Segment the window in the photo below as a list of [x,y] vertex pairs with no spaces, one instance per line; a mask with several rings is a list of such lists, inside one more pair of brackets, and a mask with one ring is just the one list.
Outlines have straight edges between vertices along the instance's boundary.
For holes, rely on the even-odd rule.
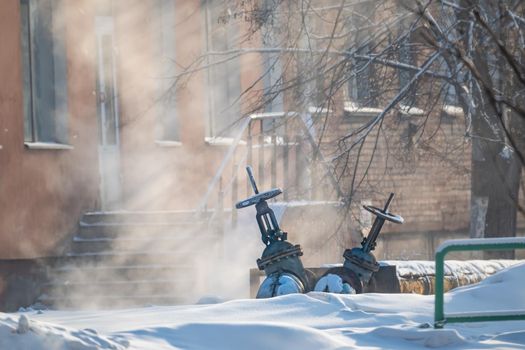
[[459,101],[458,96],[456,92],[456,87],[448,82],[443,83],[444,87],[443,87],[445,98],[444,96],[444,100],[445,104],[455,106],[459,105]]
[[21,41],[23,76],[24,131],[24,138],[26,142],[67,143],[67,78],[66,55],[64,41],[64,20],[61,12],[62,8],[61,0],[20,0],[21,20]]
[[[440,93],[443,99],[442,106],[441,121],[451,123],[455,120],[463,115],[463,109],[460,105],[458,93],[457,89],[458,87],[442,79],[439,83],[441,87]],[[436,70],[442,74],[456,77],[459,84],[465,81],[465,73],[460,70],[457,70],[449,66],[443,57],[439,57],[437,60],[438,66]]]
[[284,110],[283,100],[282,85],[282,72],[279,54],[273,53],[267,53],[263,55],[264,65],[264,72],[265,74],[263,78],[264,92],[265,112],[280,112]]
[[[262,76],[264,109],[264,113],[284,112],[282,73],[281,55],[276,52],[268,52],[262,54],[263,65],[262,66],[263,78]],[[267,16],[265,23],[261,27],[261,34],[262,44],[264,48],[273,48],[280,47],[279,42],[279,36],[276,29],[281,19],[278,16],[278,12],[279,0],[263,0],[261,9]],[[283,123],[277,123],[275,119],[268,118],[262,120],[262,128],[263,132],[276,133],[281,136],[284,132],[284,127]]]
[[156,28],[157,51],[155,56],[158,58],[158,78],[158,94],[157,103],[158,121],[157,137],[159,141],[180,141],[180,134],[179,125],[176,107],[176,90],[174,86],[174,77],[176,73],[175,46],[175,4],[174,0],[157,0],[156,7],[159,20],[155,22]]
[[[368,60],[361,59],[355,61],[353,70],[354,74],[352,78],[349,81],[349,96],[350,100],[360,107],[375,107],[376,105],[375,96],[373,92],[373,81],[374,77],[373,64]],[[369,55],[370,51],[369,50],[370,45],[363,45],[357,52],[358,55]]]
[[[401,40],[399,51],[399,61],[413,66],[415,65],[414,54],[412,48],[412,44],[411,40],[407,36]],[[399,85],[400,89],[404,88],[411,81],[415,74],[413,71],[404,69],[398,69]],[[414,84],[413,84],[405,96],[402,101],[402,105],[413,107],[416,101],[415,94],[416,88]]]
[[[443,97],[444,104],[453,106],[457,106],[459,103],[458,95],[456,90],[456,86],[447,81],[443,80],[439,83],[441,83],[441,93]],[[437,59],[438,66],[437,71],[444,75],[449,75],[457,78],[457,81],[460,83],[465,80],[465,75],[462,71],[449,66],[446,61],[442,56]]]
[[354,42],[350,43],[351,48],[358,47],[356,54],[361,57],[353,62],[353,67],[351,71],[352,76],[348,82],[348,97],[355,108],[360,107],[377,107],[376,93],[375,90],[376,84],[374,66],[370,59],[365,59],[373,50],[374,46],[369,28],[372,20],[369,15],[373,13],[374,5],[370,2],[365,2],[354,9],[349,22],[352,30],[355,30],[355,35]]
[[[280,112],[284,110],[283,99],[283,94],[280,90],[282,89],[282,67],[279,53],[263,53],[263,63],[264,75],[263,79],[264,89],[265,112]],[[279,47],[278,37],[275,31],[273,18],[261,28],[263,46],[266,48],[272,48]],[[279,5],[276,0],[265,0],[263,3],[263,11],[270,13],[275,10],[278,5]]]
[[241,118],[239,99],[241,91],[240,80],[240,60],[238,55],[228,52],[237,48],[239,31],[237,23],[239,19],[234,16],[228,6],[229,2],[225,0],[210,0],[205,2],[207,42],[207,51],[213,53],[222,52],[220,55],[209,55],[208,83],[209,125],[208,135],[214,137],[232,137],[235,133],[235,123]]

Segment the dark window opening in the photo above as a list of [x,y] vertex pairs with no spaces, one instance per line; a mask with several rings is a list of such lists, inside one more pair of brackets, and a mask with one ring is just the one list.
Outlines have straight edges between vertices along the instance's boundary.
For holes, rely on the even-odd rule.
[[224,0],[206,1],[207,47],[208,52],[223,53],[219,55],[209,54],[208,87],[208,98],[210,116],[209,123],[209,135],[215,137],[232,137],[235,133],[236,122],[241,118],[239,99],[241,91],[240,80],[240,57],[231,51],[238,48],[239,34],[237,19],[229,15],[228,2]]
[[64,41],[64,19],[61,12],[62,8],[60,0],[21,0],[20,4],[21,14],[21,41],[23,76],[24,130],[24,138],[26,142],[44,142],[67,143],[67,72]]

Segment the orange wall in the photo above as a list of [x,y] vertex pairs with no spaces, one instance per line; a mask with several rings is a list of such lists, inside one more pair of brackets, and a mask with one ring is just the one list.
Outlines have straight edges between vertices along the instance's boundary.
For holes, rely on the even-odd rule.
[[82,212],[95,207],[98,194],[98,170],[95,99],[93,94],[95,78],[93,66],[89,65],[93,51],[93,42],[84,40],[83,33],[92,31],[92,19],[87,0],[75,1],[75,8],[66,8],[67,24],[66,44],[68,55],[67,61],[68,77],[69,141],[74,150],[31,150],[24,148],[24,139],[21,66],[19,0],[6,0],[0,2],[0,80],[0,154],[0,258],[27,258],[54,254],[67,236],[75,231],[78,220]]
[[[26,258],[56,254],[75,231],[82,212],[99,208],[99,186],[96,96],[95,34],[94,30],[95,0],[66,1],[69,129],[69,140],[74,150],[50,151],[24,149],[23,143],[23,113],[18,0],[2,0],[0,6],[0,146],[0,258]],[[157,119],[155,87],[158,82],[152,27],[155,23],[154,0],[127,0],[116,2],[114,10],[121,132],[121,177],[123,193],[123,210],[144,210],[195,209],[228,148],[205,145],[204,140],[208,115],[205,71],[193,73],[177,91],[177,110],[182,146],[163,148],[155,144]],[[420,168],[413,174],[398,172],[387,178],[380,176],[386,170],[379,166],[371,172],[380,184],[379,193],[365,198],[380,203],[388,191],[395,190],[398,196],[393,207],[412,224],[385,229],[417,231],[462,229],[468,221],[468,176],[464,174],[449,174],[444,166],[441,172],[430,170],[436,159],[422,159]],[[199,0],[178,0],[175,9],[176,64],[186,68],[205,51],[204,22]],[[241,59],[242,89],[249,87],[259,75],[261,62],[255,55],[243,55]],[[349,121],[341,116],[334,119],[333,131],[339,136],[348,131]],[[469,151],[459,157],[458,161],[469,165]],[[260,46],[256,41],[244,43],[245,47]],[[413,199],[423,197],[426,207]],[[250,104],[248,95],[244,113]],[[241,176],[241,188],[245,187]]]
[[[66,40],[68,77],[69,143],[74,150],[32,150],[24,147],[19,0],[0,1],[0,77],[0,179],[0,258],[27,258],[59,254],[75,232],[82,213],[99,208],[98,129],[96,98],[96,53],[94,23],[97,1],[79,0],[65,3],[67,33]],[[143,210],[195,209],[227,150],[226,146],[209,146],[204,141],[208,115],[207,102],[206,75],[204,71],[193,73],[177,91],[177,110],[182,146],[166,148],[155,145],[156,133],[155,94],[157,61],[154,55],[155,40],[152,29],[157,20],[153,0],[127,0],[113,5],[121,131],[121,177],[123,193],[122,209]],[[186,67],[204,52],[205,42],[202,11],[199,0],[176,1],[175,16],[176,63]],[[250,86],[257,75],[253,57],[245,57],[242,61],[251,60],[250,69],[242,71],[242,86]]]

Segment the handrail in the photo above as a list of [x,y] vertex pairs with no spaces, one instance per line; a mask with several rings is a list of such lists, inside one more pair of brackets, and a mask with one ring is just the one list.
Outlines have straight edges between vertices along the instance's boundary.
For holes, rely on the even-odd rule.
[[251,114],[249,117],[253,120],[270,119],[282,118],[287,117],[292,117],[297,115],[299,113],[295,112],[291,111],[292,112],[287,112],[281,111],[283,112],[268,112]]
[[310,113],[306,113],[301,116],[302,125],[308,140],[315,153],[320,159],[325,172],[332,186],[337,193],[337,200],[344,199],[344,194],[333,172],[326,163],[324,157],[321,152],[312,132],[313,125],[310,125],[311,115]]
[[[252,121],[259,121],[263,124],[263,120],[273,120],[299,117],[298,119],[308,142],[313,149],[315,153],[320,159],[323,167],[328,178],[336,192],[339,199],[343,198],[343,193],[331,169],[327,166],[318,146],[312,134],[311,125],[309,126],[306,119],[311,119],[310,110],[304,114],[292,111],[286,112],[276,112],[254,113],[243,119],[238,131],[230,145],[217,171],[208,184],[207,189],[198,206],[197,213],[201,213],[207,211],[208,202],[214,190],[220,182],[226,168],[234,156],[235,152],[241,141],[242,136],[248,128],[249,135],[247,156],[250,163],[251,159],[251,151],[249,150],[252,146],[250,141],[251,125]],[[274,143],[274,158],[272,158],[272,174],[275,175],[275,155],[276,149]],[[232,185],[237,174],[233,174],[233,178],[228,185],[224,192],[228,192],[228,187]],[[262,176],[264,164],[259,164],[259,176]],[[260,148],[264,147],[264,140],[260,138]],[[274,133],[272,142],[276,142]],[[259,152],[260,157],[262,153],[262,148]]]
[[244,132],[249,125],[251,121],[250,117],[244,119],[239,130],[232,143],[229,147],[225,157],[223,159],[215,175],[209,183],[206,192],[204,196],[200,202],[197,211],[201,212],[205,211],[209,198],[213,190],[218,183],[228,163],[231,159],[234,154],[237,147],[241,139]]
[[271,119],[290,117],[298,114],[295,112],[270,112],[268,113],[259,113],[250,115],[243,120],[238,132],[229,147],[216,173],[209,183],[205,194],[201,200],[198,206],[197,212],[202,212],[206,211],[207,204],[214,189],[216,187],[220,180],[226,167],[235,153],[235,151],[239,144],[244,133],[249,126],[252,120]]
[[456,251],[506,250],[517,249],[525,249],[525,237],[503,237],[501,238],[465,239],[461,240],[450,240],[446,241],[437,248],[435,258],[435,274],[436,278],[435,295],[435,303],[434,328],[443,328],[445,323],[474,322],[514,320],[525,320],[525,310],[492,312],[489,311],[444,315],[444,258],[449,252]]

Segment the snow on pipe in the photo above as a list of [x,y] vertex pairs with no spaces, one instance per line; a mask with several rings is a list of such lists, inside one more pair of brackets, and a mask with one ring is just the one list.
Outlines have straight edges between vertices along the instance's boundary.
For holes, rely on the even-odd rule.
[[[450,260],[445,262],[444,271],[444,292],[448,291],[457,287],[473,284],[478,282],[495,273],[520,262],[516,260],[472,260],[466,261]],[[399,291],[402,293],[413,293],[426,295],[435,294],[435,265],[434,261],[388,261],[381,264],[395,265],[399,284]]]

